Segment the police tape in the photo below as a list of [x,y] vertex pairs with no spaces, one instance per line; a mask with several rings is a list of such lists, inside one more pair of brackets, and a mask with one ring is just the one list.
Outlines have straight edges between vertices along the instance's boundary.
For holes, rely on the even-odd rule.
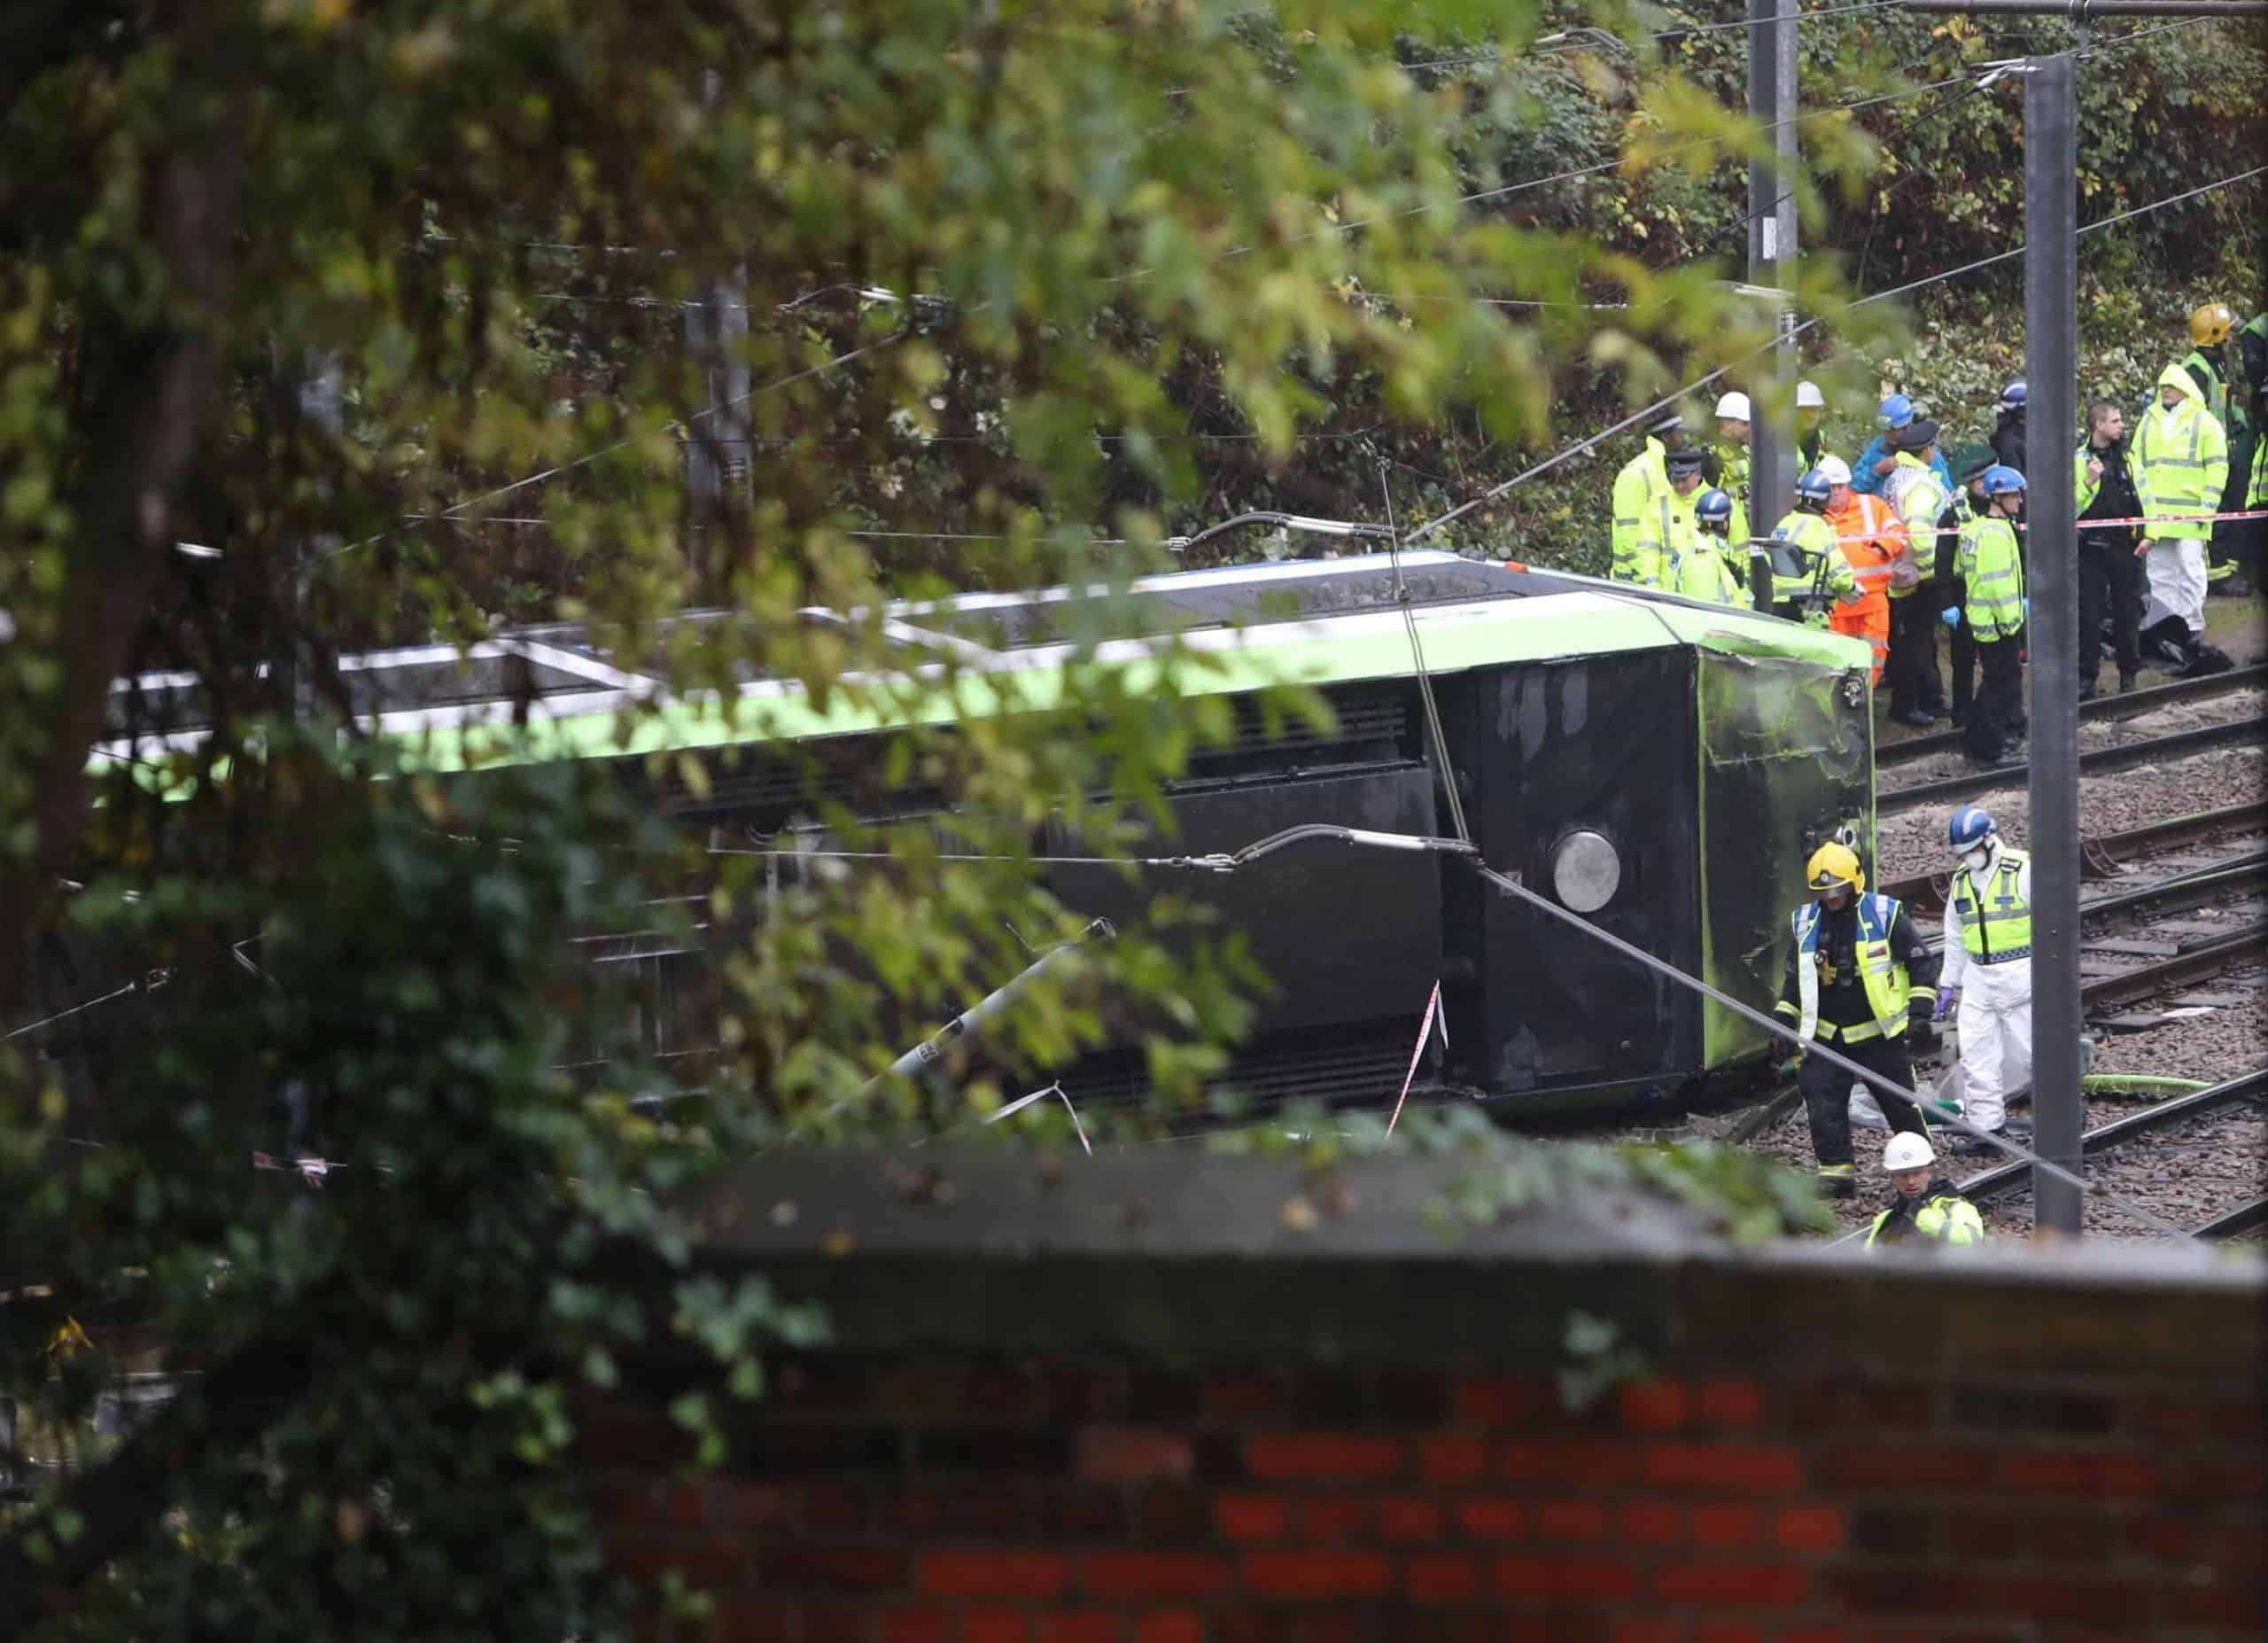
[[[2078,530],[2129,528],[2155,524],[2228,522],[2268,519],[2268,509],[2171,514],[2100,519],[2081,519],[2075,523]],[[1885,532],[1838,534],[1832,539],[1839,544],[1882,541]],[[1798,545],[1767,537],[1751,537],[1751,551],[1758,551],[1773,545]],[[1928,527],[1936,534],[1955,533],[1955,527]],[[2030,525],[2022,520],[2008,521],[2017,531],[2028,531]]]

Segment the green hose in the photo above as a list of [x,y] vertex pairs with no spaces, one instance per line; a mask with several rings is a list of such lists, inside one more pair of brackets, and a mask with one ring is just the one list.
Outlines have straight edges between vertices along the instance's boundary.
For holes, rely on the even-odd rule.
[[2104,1073],[2085,1075],[2081,1080],[2083,1093],[2100,1094],[2165,1099],[2209,1087],[2207,1081],[2145,1074]]

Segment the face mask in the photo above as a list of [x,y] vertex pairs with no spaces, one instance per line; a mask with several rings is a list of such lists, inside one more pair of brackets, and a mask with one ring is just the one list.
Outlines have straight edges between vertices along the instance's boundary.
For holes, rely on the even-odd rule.
[[1979,845],[1961,853],[1960,861],[1973,872],[1984,870],[1991,858],[1991,852],[1988,846]]

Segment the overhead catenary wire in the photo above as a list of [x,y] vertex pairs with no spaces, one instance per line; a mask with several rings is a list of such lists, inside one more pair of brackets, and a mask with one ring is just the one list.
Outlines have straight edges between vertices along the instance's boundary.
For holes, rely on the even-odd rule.
[[[1717,383],[1739,366],[1825,323],[1830,315],[1817,315],[1796,324],[1784,339],[1776,337],[1656,400],[1627,417],[1414,528],[1402,538],[1407,543],[1415,541],[1651,417],[1658,416],[1687,395]],[[2022,245],[1880,292],[1866,294],[1841,306],[1837,314],[1900,296],[2024,255],[2025,246]],[[2257,177],[2268,170],[2264,165],[2080,226],[2077,234],[2084,236]]]

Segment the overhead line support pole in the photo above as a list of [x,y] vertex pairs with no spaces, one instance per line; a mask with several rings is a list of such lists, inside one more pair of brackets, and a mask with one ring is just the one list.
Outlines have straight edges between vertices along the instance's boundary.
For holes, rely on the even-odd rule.
[[[1749,0],[1749,103],[1751,120],[1774,134],[1775,159],[1752,163],[1750,169],[1749,275],[1751,285],[1774,290],[1789,290],[1796,251],[1797,216],[1792,196],[1797,155],[1796,132],[1798,22],[1784,0]],[[1775,311],[1774,322],[1780,339],[1751,389],[1750,531],[1753,536],[1766,536],[1791,498],[1796,475],[1796,437],[1793,403],[1798,376],[1792,312]],[[1758,560],[1751,562],[1751,601],[1759,611],[1771,609],[1771,580]]]
[[[2033,1078],[2036,1151],[2074,1172],[2081,1168],[2079,907],[2080,857],[2077,684],[2079,674],[2074,473],[2077,432],[2077,303],[2076,58],[2063,54],[2032,60],[2025,76],[2025,294],[2029,424],[2040,434],[2028,452],[2029,690],[2031,744],[2028,788],[2032,875]],[[2081,1228],[2081,1195],[2069,1183],[2034,1171],[2034,1227],[2077,1236]]]

